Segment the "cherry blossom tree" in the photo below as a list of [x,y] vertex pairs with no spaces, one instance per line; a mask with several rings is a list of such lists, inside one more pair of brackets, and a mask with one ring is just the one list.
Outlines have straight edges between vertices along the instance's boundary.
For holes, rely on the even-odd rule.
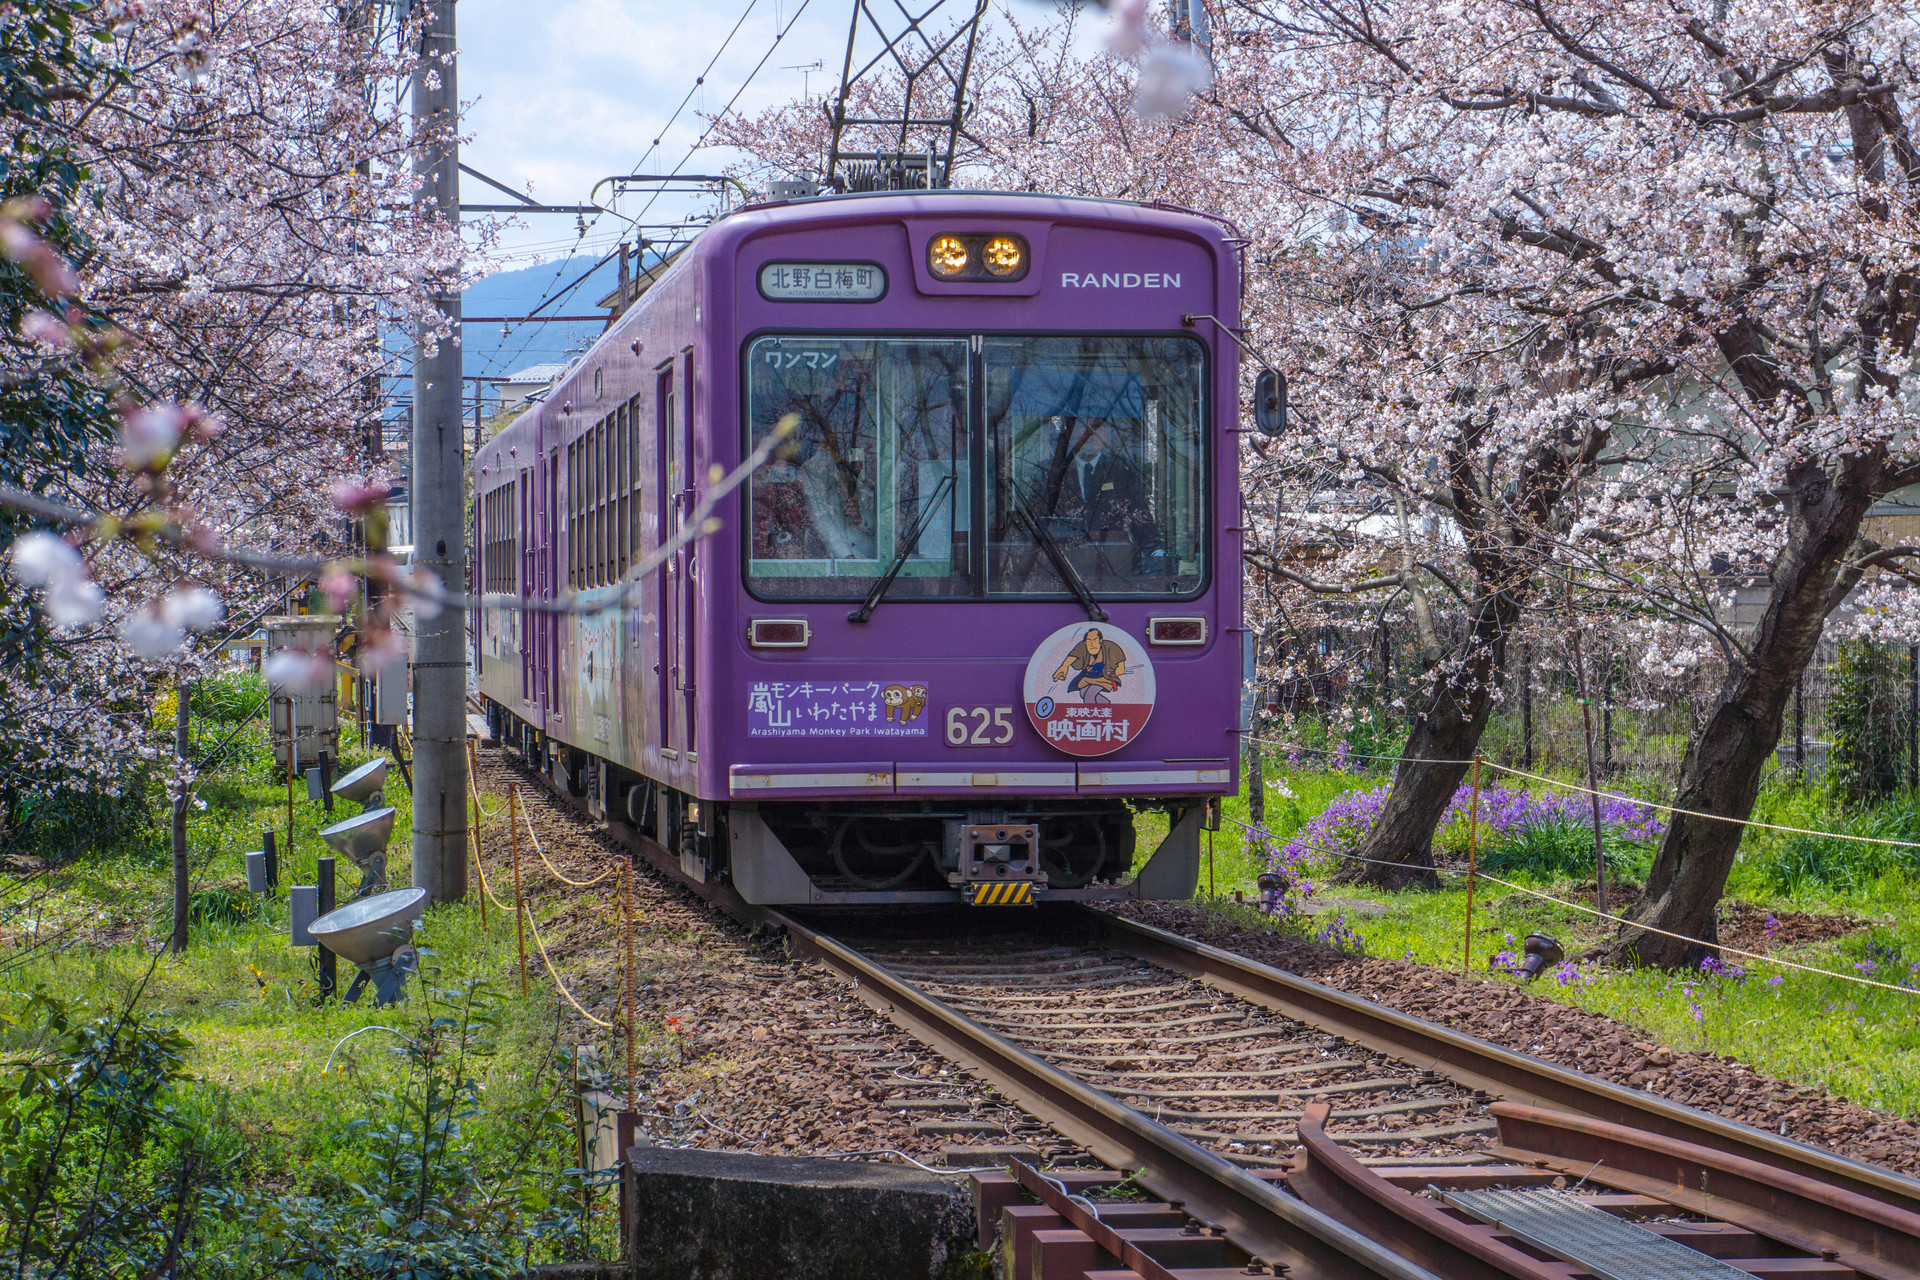
[[[1615,523],[1672,533],[1707,496],[1744,524],[1743,557],[1765,565],[1770,589],[1758,626],[1731,648],[1726,687],[1691,741],[1675,788],[1678,807],[1738,819],[1748,815],[1797,679],[1831,610],[1864,571],[1905,551],[1863,545],[1860,522],[1876,499],[1919,478],[1910,370],[1920,303],[1914,292],[1920,163],[1907,124],[1918,29],[1905,9],[1866,3],[1798,7],[1766,3],[1657,10],[1586,1],[1561,5],[1488,1],[1431,9],[1317,2],[1282,14],[1251,7],[1279,36],[1275,65],[1304,83],[1341,87],[1290,179],[1402,246],[1382,253],[1383,273],[1435,311],[1453,313],[1458,330],[1435,354],[1457,361],[1475,352],[1532,346],[1541,354],[1523,371],[1540,411],[1586,425],[1591,460],[1605,465],[1593,510],[1558,527],[1544,510],[1528,519],[1597,566]],[[1737,824],[1679,814],[1669,826],[1634,923],[1713,942],[1714,910],[1741,835]],[[1700,945],[1627,927],[1615,956],[1671,965],[1696,958]],[[1458,383],[1434,410],[1472,424],[1482,384]],[[1511,308],[1505,323],[1485,325],[1489,298]]]
[[[428,311],[423,282],[461,252],[456,234],[413,217],[409,117],[395,91],[409,59],[330,5],[249,3],[214,8],[192,0],[124,1],[70,10],[101,73],[59,97],[43,126],[75,166],[68,192],[8,206],[6,255],[19,265],[62,262],[65,274],[41,272],[42,303],[15,320],[11,360],[43,382],[58,377],[90,386],[112,434],[96,431],[66,460],[10,456],[6,480],[57,508],[102,514],[62,541],[43,534],[15,544],[11,577],[30,589],[1,603],[15,636],[32,639],[40,664],[0,685],[0,715],[25,729],[4,781],[7,789],[112,787],[149,753],[142,693],[161,677],[192,677],[206,650],[181,651],[192,632],[210,638],[280,600],[286,562],[351,551],[348,516],[333,494],[343,481],[364,510],[363,483],[384,471],[370,381],[385,368],[381,329]],[[23,431],[51,431],[47,397],[20,400]],[[239,543],[255,554],[208,562],[208,551]]]

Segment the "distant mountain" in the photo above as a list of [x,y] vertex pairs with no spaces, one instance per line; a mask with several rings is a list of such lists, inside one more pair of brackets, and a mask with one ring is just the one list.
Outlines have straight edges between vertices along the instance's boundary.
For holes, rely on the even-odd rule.
[[[470,316],[524,316],[553,294],[592,275],[542,312],[551,315],[583,315],[596,313],[595,302],[615,288],[618,268],[614,260],[595,268],[595,257],[583,255],[570,259],[531,266],[495,274],[469,287],[463,294],[463,313]],[[463,372],[468,376],[503,376],[536,363],[563,361],[585,350],[604,329],[604,321],[586,323],[470,324],[463,326]]]

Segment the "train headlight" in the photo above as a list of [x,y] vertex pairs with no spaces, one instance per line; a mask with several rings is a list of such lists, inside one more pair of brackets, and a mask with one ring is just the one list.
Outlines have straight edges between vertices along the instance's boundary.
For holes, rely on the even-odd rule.
[[1011,236],[1001,235],[990,238],[984,247],[983,259],[988,272],[995,277],[1004,277],[1014,275],[1020,271],[1024,261],[1024,247],[1019,240]]
[[970,257],[966,242],[956,235],[943,235],[934,239],[929,246],[929,264],[935,274],[944,278],[956,278],[966,273]]

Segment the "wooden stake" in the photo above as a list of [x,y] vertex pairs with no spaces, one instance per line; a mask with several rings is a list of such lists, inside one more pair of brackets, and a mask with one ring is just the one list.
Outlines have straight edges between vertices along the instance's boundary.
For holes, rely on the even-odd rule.
[[[473,856],[477,871],[481,863],[482,850],[480,830],[482,819],[477,786],[477,747],[470,741],[468,747],[468,792],[473,811],[470,829]],[[485,890],[484,875],[480,877],[482,889],[478,896],[481,922],[484,932],[488,926],[487,894]]]
[[518,944],[520,985],[524,997],[528,991],[527,966],[525,940],[525,915],[523,902],[518,833],[517,786],[509,790],[509,810],[512,856],[512,865],[515,899],[516,925]]
[[1466,917],[1462,957],[1462,974],[1466,977],[1470,968],[1471,944],[1475,879],[1477,868],[1477,823],[1480,788],[1482,753],[1476,753],[1472,770],[1472,796],[1469,817],[1469,860],[1467,884]]
[[[582,1066],[583,1046],[575,1045],[573,1060],[574,1123],[577,1147],[578,1167],[585,1171],[589,1169],[590,1154],[588,1145],[586,1112],[587,1106],[586,1081]],[[592,1209],[592,1183],[583,1179],[580,1189],[583,1223],[590,1222]]]
[[623,920],[625,953],[626,1065],[628,1088],[627,1106],[629,1110],[637,1110],[637,1085],[635,1037],[637,1028],[635,982],[634,915],[632,888],[632,862],[622,859]]
[[294,778],[296,766],[297,740],[295,732],[294,711],[294,699],[290,694],[287,699],[288,737],[288,755],[286,779],[286,855],[290,863],[294,849]]
[[1575,625],[1570,638],[1583,718],[1585,749],[1593,828],[1598,909],[1604,914],[1610,912],[1607,868],[1601,819],[1601,802],[1598,790],[1594,753],[1594,739],[1590,697],[1582,655],[1579,626]]

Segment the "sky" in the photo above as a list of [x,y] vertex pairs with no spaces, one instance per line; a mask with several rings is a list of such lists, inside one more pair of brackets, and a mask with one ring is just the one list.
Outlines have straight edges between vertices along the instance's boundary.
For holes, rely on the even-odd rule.
[[[646,191],[616,203],[592,193],[600,179],[623,173],[717,173],[733,155],[724,148],[693,149],[713,117],[735,99],[734,110],[751,115],[796,98],[827,99],[837,92],[854,0],[559,0],[544,6],[498,0],[461,0],[458,9],[458,92],[465,107],[463,163],[542,202],[564,205],[597,203],[616,212],[579,221],[574,215],[527,214],[502,227],[495,251],[497,275],[469,292],[469,314],[525,314],[558,285],[636,234],[630,221],[650,199]],[[470,335],[467,374],[499,375],[538,360],[563,359],[592,340],[600,325],[488,326]],[[674,222],[713,211],[714,197],[698,191],[655,195],[644,222]],[[548,311],[587,315],[612,283],[609,268]],[[462,203],[509,203],[512,198],[463,173]],[[1045,20],[1047,0],[1013,0],[1023,21]],[[856,67],[880,48],[870,28],[863,28]],[[935,23],[965,14],[968,0],[947,0]],[[893,11],[891,0],[874,0],[877,12]]]
[[[587,204],[598,180],[617,173],[716,172],[731,153],[716,148],[690,152],[713,116],[738,93],[735,110],[752,114],[805,95],[818,101],[837,92],[854,0],[560,0],[545,6],[499,0],[460,0],[458,92],[467,105],[465,164],[549,204]],[[578,249],[600,257],[629,235],[628,223],[607,215],[592,223],[583,240],[571,215],[534,215],[501,236],[512,267]],[[657,198],[646,221],[675,220],[712,206],[711,197],[670,195]],[[510,198],[463,174],[462,199],[470,204]],[[1045,20],[1047,0],[1013,0],[1023,21]],[[947,0],[934,23],[964,14],[967,0]],[[863,28],[859,62],[879,49],[870,29]],[[631,215],[647,201],[645,196],[625,200],[618,212]],[[892,0],[875,0],[876,12],[893,12]]]
[[[596,182],[616,173],[713,172],[730,154],[720,150],[691,151],[713,114],[738,92],[737,110],[755,112],[805,94],[817,97],[836,91],[852,0],[563,0],[545,7],[497,0],[460,0],[458,90],[466,109],[462,162],[510,187],[552,204],[611,203],[591,196]],[[635,232],[622,217],[588,217],[584,238],[574,215],[524,215],[502,228],[496,255],[499,273],[468,291],[469,313],[522,314]],[[602,326],[555,324],[476,329],[468,335],[467,373],[497,375],[540,360],[563,359],[592,340]],[[668,223],[713,208],[712,197],[693,192],[659,196],[644,220]],[[608,268],[548,311],[589,315],[614,277]],[[463,203],[509,203],[512,198],[462,174]],[[642,194],[613,206],[631,216],[648,198]]]
[[[713,114],[740,92],[736,109],[752,113],[806,94],[816,98],[837,90],[852,0],[562,0],[544,7],[503,0],[461,0],[459,7],[459,93],[468,106],[465,162],[489,176],[553,204],[587,203],[596,181],[615,173],[711,172],[728,157],[721,151],[689,152]],[[572,216],[536,214],[502,238],[519,263],[579,247],[597,257],[620,242],[628,224],[610,216],[597,220],[582,243]],[[647,215],[647,221],[673,220],[712,204],[699,196],[662,196]],[[463,201],[478,202],[487,194],[508,198],[463,175]],[[646,198],[628,198],[620,212],[635,212]],[[694,83],[717,53],[719,58],[701,86]]]

